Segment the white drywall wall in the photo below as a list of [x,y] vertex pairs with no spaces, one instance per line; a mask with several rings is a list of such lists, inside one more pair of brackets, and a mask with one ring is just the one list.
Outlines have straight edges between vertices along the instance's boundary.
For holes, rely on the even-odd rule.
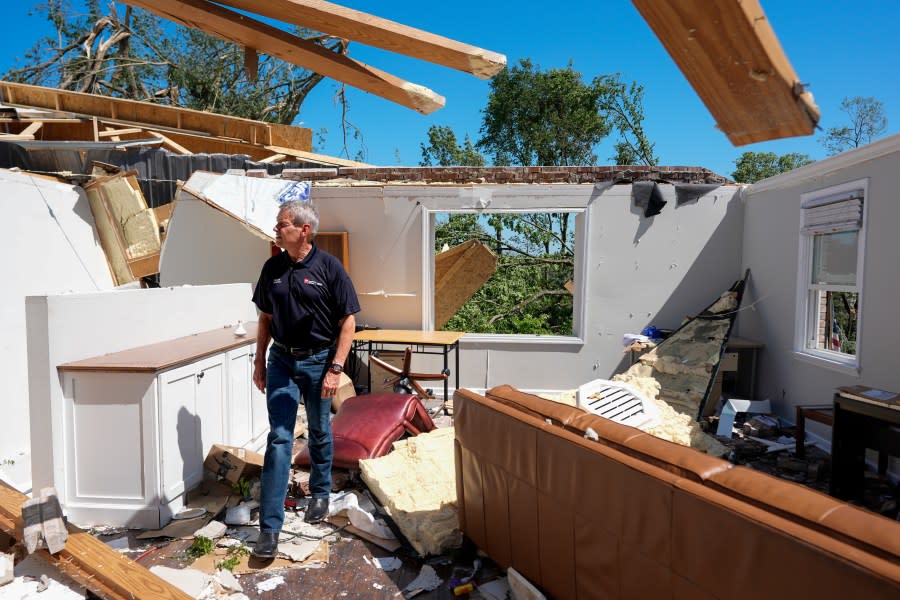
[[[210,286],[189,286],[170,288],[121,290],[92,293],[32,296],[26,299],[28,334],[28,377],[30,393],[30,416],[32,440],[32,481],[35,489],[65,481],[64,472],[65,463],[62,425],[64,397],[57,365],[69,362],[233,325],[238,321],[253,321],[256,317],[249,283]],[[96,435],[103,435],[105,429],[115,427],[115,423],[97,422]]]
[[[760,398],[769,397],[776,413],[793,422],[797,405],[831,403],[835,387],[858,384],[900,392],[900,373],[895,349],[900,335],[900,321],[897,310],[897,297],[900,290],[897,261],[900,256],[900,236],[896,233],[900,219],[900,204],[897,200],[897,191],[900,187],[900,136],[895,136],[860,149],[817,162],[792,172],[766,180],[748,188],[745,209],[743,263],[752,273],[744,304],[753,304],[753,311],[743,311],[738,321],[740,335],[762,341],[767,345],[760,355],[758,386]],[[860,313],[859,347],[860,375],[856,377],[796,359],[793,352],[796,307],[801,194],[868,177],[865,265]],[[830,440],[831,428],[814,422],[807,422],[807,427],[818,435]]]
[[[741,276],[742,208],[734,186],[719,187],[696,202],[676,207],[673,185],[660,185],[668,204],[657,217],[645,218],[642,209],[633,207],[630,185],[615,186],[601,195],[592,185],[535,185],[403,186],[314,186],[311,195],[320,213],[320,231],[349,231],[350,274],[360,298],[358,322],[391,329],[422,329],[428,322],[430,258],[426,259],[428,210],[443,211],[463,208],[520,209],[558,208],[584,211],[578,220],[580,228],[587,224],[589,242],[580,256],[584,278],[586,305],[582,311],[584,340],[569,338],[526,342],[478,338],[461,341],[461,386],[479,388],[505,383],[532,390],[572,389],[596,377],[606,377],[625,368],[621,335],[640,331],[647,325],[676,328],[684,317],[699,312]],[[161,264],[163,282],[255,281],[269,251],[256,249],[257,235],[205,203],[193,199],[176,208]],[[196,174],[195,188],[234,214],[248,205],[243,186],[211,186],[213,176]],[[419,355],[414,358],[415,371],[440,370],[439,358]],[[257,182],[259,197],[270,197],[284,186],[280,180],[269,180],[268,188]],[[269,231],[275,220],[267,227],[255,217],[255,227]]]
[[4,216],[4,232],[0,242],[0,370],[3,392],[0,402],[5,426],[0,441],[0,478],[22,490],[30,489],[30,448],[26,343],[25,297],[29,295],[102,290],[111,289],[114,285],[96,233],[87,199],[81,188],[25,173],[0,170],[0,210]]

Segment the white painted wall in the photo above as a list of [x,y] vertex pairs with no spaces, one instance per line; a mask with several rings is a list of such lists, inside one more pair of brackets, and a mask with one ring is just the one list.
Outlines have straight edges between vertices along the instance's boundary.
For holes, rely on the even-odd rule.
[[[255,321],[255,309],[250,301],[251,287],[248,283],[210,286],[190,286],[171,288],[120,290],[92,293],[32,296],[25,299],[28,334],[28,372],[32,450],[32,477],[34,489],[50,485],[62,486],[65,482],[64,397],[62,378],[56,368],[60,364],[118,351],[236,324],[238,320]],[[103,436],[115,423],[98,419],[93,425],[98,436]]]
[[[760,397],[769,397],[779,415],[793,423],[797,404],[830,404],[835,387],[858,384],[900,392],[900,377],[896,349],[900,334],[897,301],[900,284],[898,262],[900,243],[897,227],[900,222],[900,204],[896,195],[900,186],[900,136],[894,136],[862,148],[833,157],[758,183],[748,188],[745,209],[743,266],[752,270],[744,305],[753,304],[753,311],[743,311],[738,320],[739,335],[763,341],[767,345],[760,355],[758,386]],[[793,353],[796,305],[801,194],[868,177],[865,262],[860,317],[859,345],[860,374],[856,377],[798,360]],[[830,440],[831,428],[809,421],[809,431]]]
[[[585,209],[580,222],[587,223],[589,243],[581,260],[586,287],[583,338],[556,338],[539,341],[510,341],[467,336],[461,343],[461,386],[476,388],[509,383],[528,390],[570,390],[591,379],[609,376],[625,367],[622,340],[623,333],[638,332],[647,325],[676,328],[684,317],[702,310],[740,277],[743,214],[736,187],[721,187],[694,203],[676,207],[673,186],[661,186],[668,204],[658,216],[648,219],[632,205],[630,185],[616,186],[599,195],[592,185],[537,185],[425,186],[370,186],[314,187],[311,194],[319,210],[321,231],[349,231],[351,277],[359,295],[362,309],[356,321],[391,329],[420,329],[429,327],[430,262],[424,259],[428,243],[427,210],[441,211],[482,206],[493,208],[552,208]],[[265,253],[254,267],[207,251],[199,252],[182,240],[186,231],[195,239],[215,240],[209,247],[248,248],[254,235],[226,223],[208,211],[183,211],[179,205],[173,218],[162,262],[163,281],[173,281],[167,270],[174,264],[179,282],[208,281],[209,274],[218,274],[222,281],[256,281]],[[439,370],[438,359],[417,355],[414,361],[416,371]]]
[[114,286],[95,229],[86,196],[80,188],[30,174],[0,170],[0,211],[4,216],[4,232],[0,240],[0,372],[3,389],[0,406],[4,422],[4,432],[0,439],[0,478],[23,491],[30,488],[30,449],[26,339],[25,297],[29,295],[106,290]]

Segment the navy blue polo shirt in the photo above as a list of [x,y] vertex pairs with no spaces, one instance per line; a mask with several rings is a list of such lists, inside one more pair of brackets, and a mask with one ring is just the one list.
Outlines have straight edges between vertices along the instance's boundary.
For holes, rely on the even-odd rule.
[[344,317],[358,312],[360,307],[354,287],[341,262],[334,256],[314,246],[302,261],[295,263],[285,250],[266,261],[253,294],[253,301],[260,311],[273,315],[270,332],[275,340],[287,346],[308,349],[324,347],[336,341],[338,334],[338,321]]

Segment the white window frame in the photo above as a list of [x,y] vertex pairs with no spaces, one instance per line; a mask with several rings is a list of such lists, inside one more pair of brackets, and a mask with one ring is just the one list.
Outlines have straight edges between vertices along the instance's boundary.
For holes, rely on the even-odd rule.
[[587,260],[588,247],[591,194],[585,191],[584,186],[565,185],[548,192],[541,190],[540,195],[530,192],[515,194],[506,189],[487,187],[463,188],[449,198],[438,192],[430,197],[417,197],[423,213],[422,224],[423,246],[423,322],[428,330],[434,330],[434,229],[437,214],[454,213],[474,213],[479,214],[509,212],[526,213],[549,212],[562,212],[577,213],[575,221],[575,254],[573,308],[573,336],[466,333],[464,340],[468,343],[515,345],[520,344],[532,345],[581,346],[585,343]]
[[794,349],[794,357],[807,363],[826,368],[851,376],[859,376],[861,368],[860,360],[862,343],[863,295],[864,284],[863,280],[864,268],[868,197],[868,178],[865,178],[814,191],[803,193],[800,199],[801,209],[801,230],[803,221],[803,204],[819,199],[863,189],[862,220],[857,239],[856,286],[826,286],[832,291],[844,291],[858,293],[858,310],[856,328],[856,353],[852,355],[835,351],[808,347],[807,342],[811,320],[810,311],[819,309],[810,305],[811,291],[821,287],[810,283],[812,275],[814,252],[813,248],[815,236],[799,233],[798,273]]

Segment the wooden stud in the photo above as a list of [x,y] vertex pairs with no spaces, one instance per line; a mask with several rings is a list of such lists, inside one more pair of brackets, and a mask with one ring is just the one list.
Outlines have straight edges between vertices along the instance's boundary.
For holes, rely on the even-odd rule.
[[308,69],[413,109],[423,114],[429,114],[444,106],[444,98],[426,87],[411,83],[342,55],[327,50],[313,43],[205,0],[126,0],[129,3],[186,26],[198,29],[246,47],[252,47],[293,64]]
[[459,70],[486,79],[493,76],[506,66],[506,59],[504,55],[486,50],[352,9],[320,0],[221,0],[220,3],[250,12],[380,48]]

